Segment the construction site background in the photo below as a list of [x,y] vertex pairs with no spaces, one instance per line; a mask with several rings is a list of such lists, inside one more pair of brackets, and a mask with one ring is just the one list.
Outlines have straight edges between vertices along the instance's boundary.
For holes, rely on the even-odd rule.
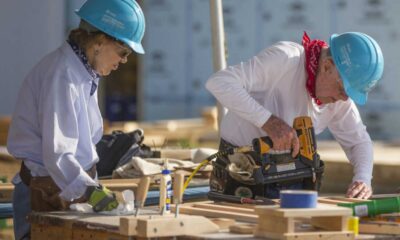
[[[210,8],[208,0],[187,1],[183,0],[137,0],[144,10],[146,18],[146,33],[143,43],[147,53],[142,56],[130,55],[129,62],[101,82],[99,92],[99,100],[103,115],[109,122],[122,121],[147,121],[197,118],[201,116],[202,108],[215,105],[215,100],[205,88],[204,84],[213,71],[210,20]],[[396,78],[400,73],[397,54],[400,43],[400,17],[396,11],[400,6],[400,2],[395,0],[324,0],[320,1],[290,0],[277,1],[271,0],[223,1],[224,24],[228,65],[241,63],[276,41],[285,40],[300,42],[304,31],[314,38],[328,40],[330,34],[351,31],[364,32],[374,37],[380,44],[385,57],[385,70],[383,79],[371,93],[366,106],[360,108],[361,116],[374,140],[400,140],[400,126],[396,123],[400,117],[400,106],[399,83]],[[59,46],[66,38],[69,31],[78,25],[79,19],[73,12],[83,4],[84,0],[41,0],[33,2],[17,1],[9,1],[1,3],[0,12],[0,27],[2,34],[0,41],[0,50],[3,57],[0,61],[0,71],[3,79],[0,83],[0,116],[10,116],[15,105],[18,89],[27,73],[39,59]],[[319,138],[324,139],[333,139],[327,130]]]

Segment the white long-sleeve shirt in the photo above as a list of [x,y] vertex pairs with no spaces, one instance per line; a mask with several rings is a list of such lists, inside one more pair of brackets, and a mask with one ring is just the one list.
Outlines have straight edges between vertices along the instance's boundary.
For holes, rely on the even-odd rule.
[[350,98],[346,101],[339,101],[334,103],[317,106],[310,97],[306,89],[305,51],[301,45],[291,42],[278,42],[278,43],[262,51],[257,55],[245,62],[232,66],[213,74],[207,82],[206,87],[228,111],[222,120],[220,130],[221,138],[237,146],[243,146],[251,144],[252,139],[259,137],[266,136],[266,132],[261,128],[272,114],[283,120],[291,126],[295,118],[299,116],[311,116],[316,134],[321,133],[327,126],[345,152],[354,169],[353,181],[362,181],[370,185],[372,177],[373,161],[373,147],[372,142],[355,104]]
[[96,183],[85,171],[92,167],[99,159],[94,145],[100,140],[103,132],[103,124],[96,94],[90,95],[93,80],[97,85],[99,80],[91,76],[69,44],[65,43],[58,49],[48,55],[34,67],[21,86],[15,110],[12,119],[7,143],[8,151],[17,158],[24,159],[26,166],[30,169],[33,176],[51,176],[61,190],[60,197],[66,200],[71,200],[81,197],[89,185],[96,185]]

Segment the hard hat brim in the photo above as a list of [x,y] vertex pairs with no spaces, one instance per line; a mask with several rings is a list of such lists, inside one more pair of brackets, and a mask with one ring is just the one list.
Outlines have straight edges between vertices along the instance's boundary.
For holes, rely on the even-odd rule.
[[345,88],[346,93],[356,104],[361,105],[365,105],[367,101],[368,97],[368,93],[365,93],[359,92],[351,88]]
[[354,89],[350,86],[350,83],[345,74],[340,71],[342,70],[336,66],[341,63],[337,62],[339,61],[332,53],[337,51],[336,46],[332,43],[334,39],[339,35],[337,34],[332,34],[330,38],[329,44],[331,49],[331,53],[334,63],[339,74],[343,82],[345,91],[346,93],[356,104],[361,105],[365,105],[367,101],[368,96],[368,92],[360,92]]
[[128,39],[120,38],[122,39],[117,39],[123,42],[128,45],[131,49],[137,53],[141,54],[145,54],[144,48],[143,47],[141,43],[137,43],[129,40]]

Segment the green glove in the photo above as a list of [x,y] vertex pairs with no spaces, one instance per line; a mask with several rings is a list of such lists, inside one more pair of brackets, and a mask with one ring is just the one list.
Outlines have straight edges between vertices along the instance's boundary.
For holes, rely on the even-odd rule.
[[105,211],[110,211],[118,207],[118,202],[114,193],[108,189],[100,185],[98,186],[89,186],[87,190],[88,202],[92,207],[94,211],[94,212]]

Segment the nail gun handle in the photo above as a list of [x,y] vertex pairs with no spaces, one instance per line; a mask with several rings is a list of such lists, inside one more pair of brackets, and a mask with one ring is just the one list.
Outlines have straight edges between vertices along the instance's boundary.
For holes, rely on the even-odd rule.
[[270,137],[266,136],[264,137],[262,137],[253,139],[252,143],[254,151],[255,151],[260,154],[265,154],[269,152],[272,147],[273,149],[273,143]]

